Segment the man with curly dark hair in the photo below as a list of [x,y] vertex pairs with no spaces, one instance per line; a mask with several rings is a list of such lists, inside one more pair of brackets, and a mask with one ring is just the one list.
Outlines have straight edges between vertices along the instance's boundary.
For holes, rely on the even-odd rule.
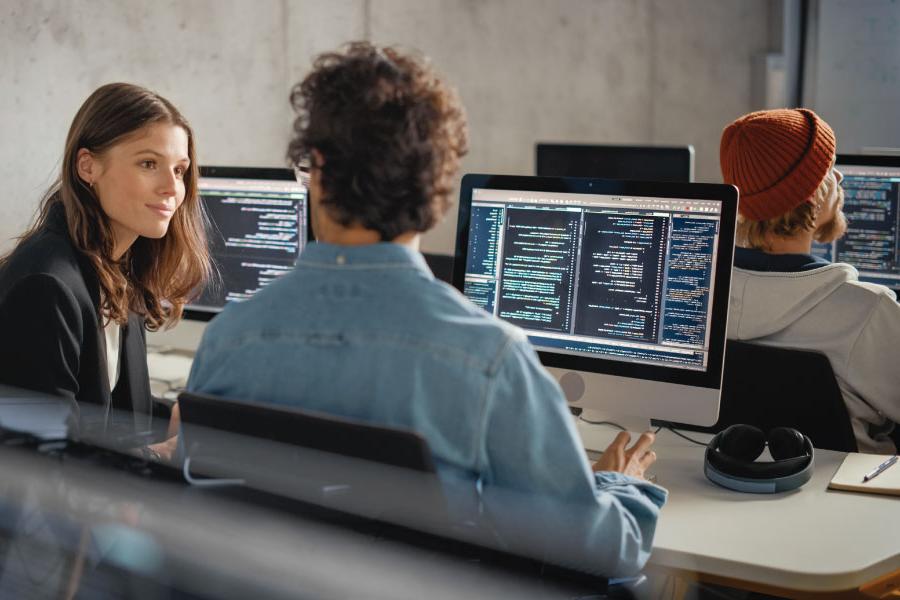
[[[542,554],[559,555],[554,549],[586,537],[574,561],[607,576],[638,572],[649,556],[654,526],[666,492],[643,479],[644,469],[654,461],[649,433],[628,449],[628,435],[619,436],[592,473],[558,384],[544,370],[523,332],[475,307],[461,293],[434,278],[418,250],[420,234],[435,225],[448,208],[461,156],[466,152],[466,119],[457,95],[424,61],[395,49],[354,42],[343,51],[319,56],[310,75],[294,88],[290,98],[298,115],[288,153],[291,163],[310,162],[310,211],[317,242],[306,246],[295,269],[244,303],[231,306],[211,323],[198,350],[188,387],[193,391],[294,406],[419,432],[428,442],[441,478],[484,498],[497,491],[528,501],[516,504],[520,523],[553,523],[554,544],[544,530],[522,537]],[[504,519],[516,512],[504,501]]]

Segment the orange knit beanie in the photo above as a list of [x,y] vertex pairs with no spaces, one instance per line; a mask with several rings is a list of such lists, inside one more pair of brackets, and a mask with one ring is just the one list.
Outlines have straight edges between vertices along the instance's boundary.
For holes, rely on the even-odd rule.
[[766,220],[785,214],[810,199],[831,168],[835,155],[835,136],[830,126],[809,109],[778,109],[751,113],[736,120],[723,130],[720,148],[720,161],[724,182],[738,187],[740,191],[739,212],[746,218],[757,221]]

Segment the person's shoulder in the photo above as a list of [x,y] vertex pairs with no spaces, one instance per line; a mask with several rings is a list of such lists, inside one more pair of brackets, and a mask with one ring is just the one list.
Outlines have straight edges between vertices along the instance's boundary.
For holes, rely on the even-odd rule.
[[235,334],[252,326],[254,322],[254,315],[262,315],[266,312],[254,310],[258,299],[254,297],[245,301],[228,303],[223,308],[208,324],[204,332],[204,341],[213,342],[223,339],[232,339]]
[[59,286],[67,289],[72,293],[85,298],[89,296],[77,252],[66,236],[51,230],[42,230],[16,247],[8,257],[0,274],[0,286],[6,292],[19,285],[38,286]]
[[527,342],[527,337],[523,330],[492,315],[473,303],[464,295],[455,288],[439,280],[429,282],[426,298],[432,317],[435,333],[444,335],[450,339],[455,339],[457,343],[474,351],[481,350],[488,354],[495,354],[512,345]]
[[203,337],[203,345],[208,349],[223,343],[233,346],[240,344],[248,339],[257,338],[264,331],[274,329],[281,329],[287,316],[288,302],[292,300],[288,282],[289,276],[285,275],[273,281],[246,300],[228,302],[223,308],[206,326]]
[[7,260],[4,271],[11,276],[23,276],[34,273],[44,273],[52,275],[64,280],[73,275],[80,275],[78,254],[71,242],[66,235],[51,229],[43,229],[24,241],[12,251]]
[[41,272],[37,272],[24,275],[4,288],[0,298],[0,309],[7,319],[11,318],[19,325],[30,323],[36,318],[44,321],[51,318],[51,313],[61,315],[68,321],[79,322],[85,311],[84,300],[80,301],[72,287],[55,275]]
[[883,285],[859,280],[858,272],[853,266],[845,263],[833,263],[833,267],[841,267],[847,272],[848,276],[843,282],[842,289],[847,293],[851,293],[856,297],[862,299],[867,299],[872,302],[878,302],[882,300],[889,300],[896,301],[896,293],[891,289]]

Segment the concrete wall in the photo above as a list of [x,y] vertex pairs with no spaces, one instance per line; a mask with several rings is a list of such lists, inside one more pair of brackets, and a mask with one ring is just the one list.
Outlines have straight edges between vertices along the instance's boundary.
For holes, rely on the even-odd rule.
[[[533,170],[533,143],[538,140],[620,143],[693,143],[697,152],[697,179],[719,180],[717,157],[720,129],[733,118],[752,109],[752,60],[768,49],[772,3],[739,0],[191,0],[1,0],[0,5],[0,176],[5,188],[0,205],[0,252],[11,247],[10,239],[29,223],[40,195],[56,174],[68,124],[83,99],[100,84],[122,79],[147,86],[170,98],[191,119],[198,136],[201,162],[209,164],[281,165],[292,116],[286,98],[291,85],[308,71],[313,55],[352,39],[367,38],[379,43],[413,46],[428,54],[460,91],[469,114],[472,146],[463,170],[528,174]],[[452,213],[423,243],[425,251],[451,252],[456,218]]]

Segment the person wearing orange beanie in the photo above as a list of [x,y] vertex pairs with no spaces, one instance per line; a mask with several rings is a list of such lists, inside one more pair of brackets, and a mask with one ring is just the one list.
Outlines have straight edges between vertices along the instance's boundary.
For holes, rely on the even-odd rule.
[[855,267],[844,263],[833,263],[812,254],[812,241],[831,242],[846,233],[847,223],[843,211],[842,175],[834,168],[836,145],[834,131],[816,113],[807,109],[778,109],[750,113],[729,124],[723,131],[720,149],[720,164],[725,183],[736,185],[741,190],[728,328],[729,338],[785,347],[820,351],[828,356],[846,403],[860,452],[895,453],[897,449],[890,436],[900,418],[900,373],[893,353],[900,337],[900,306],[893,291],[883,286],[860,282]]

